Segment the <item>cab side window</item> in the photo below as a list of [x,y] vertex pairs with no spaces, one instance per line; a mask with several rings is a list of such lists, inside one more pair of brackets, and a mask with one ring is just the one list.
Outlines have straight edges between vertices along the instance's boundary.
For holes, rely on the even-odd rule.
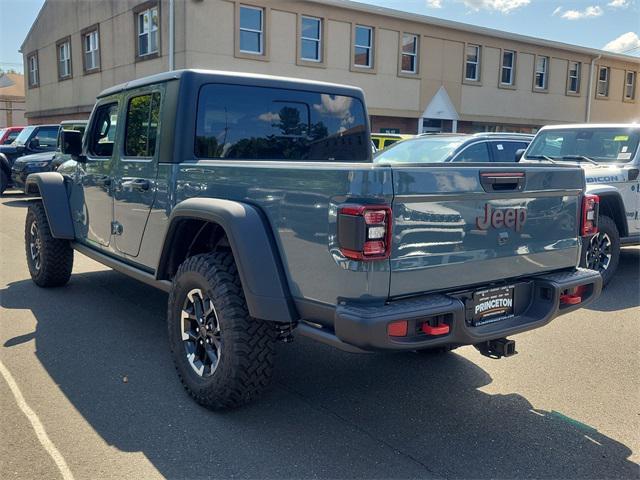
[[489,152],[488,147],[486,142],[482,142],[473,144],[462,151],[455,159],[455,161],[460,162],[489,162],[491,161]]
[[134,97],[129,100],[127,114],[125,140],[125,155],[133,157],[154,157],[156,148],[157,135],[159,124],[160,101],[161,97],[159,92],[156,92],[148,94]]
[[116,130],[118,114],[118,106],[116,102],[98,107],[94,119],[89,141],[89,153],[98,157],[111,157],[113,152]]
[[4,143],[6,144],[10,144],[16,139],[20,132],[21,131],[11,131],[6,138]]
[[526,149],[529,144],[525,142],[509,141],[500,141],[496,142],[492,142],[491,146],[495,162],[515,162],[515,155],[516,151],[522,149]]
[[33,140],[37,140],[37,144],[39,148],[55,147],[57,142],[57,138],[59,130],[59,127],[42,127],[38,129],[38,130]]

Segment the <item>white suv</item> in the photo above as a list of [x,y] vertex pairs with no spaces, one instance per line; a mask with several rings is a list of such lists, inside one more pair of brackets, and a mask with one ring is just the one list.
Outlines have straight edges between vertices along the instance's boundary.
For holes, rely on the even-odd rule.
[[548,126],[541,129],[523,155],[521,161],[578,162],[584,168],[587,187],[586,193],[600,196],[599,233],[585,241],[583,252],[583,266],[600,271],[605,285],[610,281],[617,267],[621,245],[640,244],[640,155],[639,151],[640,133],[640,124],[579,124],[571,125]]

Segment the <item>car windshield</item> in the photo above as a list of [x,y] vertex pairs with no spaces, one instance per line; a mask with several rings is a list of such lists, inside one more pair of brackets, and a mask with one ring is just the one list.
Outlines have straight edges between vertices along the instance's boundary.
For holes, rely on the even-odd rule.
[[24,128],[16,138],[13,143],[19,145],[24,145],[29,138],[36,127],[34,126],[29,126],[31,127]]
[[377,154],[374,159],[374,163],[438,163],[446,161],[466,139],[466,137],[460,136],[426,136],[396,143],[390,147]]
[[549,158],[555,160],[575,161],[616,162],[629,162],[634,156],[640,140],[640,129],[625,127],[604,127],[602,128],[575,128],[543,130],[536,137],[526,153],[526,158]]

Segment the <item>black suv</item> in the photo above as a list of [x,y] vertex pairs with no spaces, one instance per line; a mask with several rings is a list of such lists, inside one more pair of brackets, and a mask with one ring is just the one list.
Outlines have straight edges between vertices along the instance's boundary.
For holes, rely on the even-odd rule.
[[11,168],[16,159],[21,156],[47,152],[54,152],[56,149],[58,136],[60,125],[35,125],[24,128],[11,145],[0,145],[0,194],[4,193],[7,188],[11,186]]
[[464,134],[424,134],[412,139],[405,140],[397,143],[376,155],[375,163],[415,163],[472,162],[476,163],[497,162],[503,163],[516,161],[516,152],[527,148],[535,135],[507,133],[480,133],[472,135]]

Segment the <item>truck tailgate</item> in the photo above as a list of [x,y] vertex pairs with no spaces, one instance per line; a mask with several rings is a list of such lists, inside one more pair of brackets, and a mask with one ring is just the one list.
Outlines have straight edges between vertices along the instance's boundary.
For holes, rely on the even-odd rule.
[[464,287],[576,266],[580,255],[579,236],[581,204],[584,175],[580,168],[555,165],[467,166],[459,164],[431,165],[421,166],[394,166],[393,234],[391,260],[390,297],[396,297],[430,291]]

